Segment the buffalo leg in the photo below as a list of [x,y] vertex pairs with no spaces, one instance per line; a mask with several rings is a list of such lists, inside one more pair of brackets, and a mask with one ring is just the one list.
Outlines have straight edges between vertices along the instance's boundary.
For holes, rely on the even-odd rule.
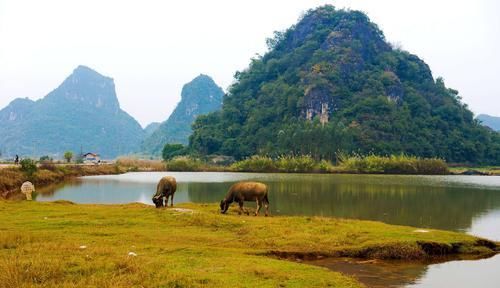
[[[171,197],[171,205],[169,206],[173,207],[173,201],[174,195],[172,192]],[[168,203],[168,199],[167,197],[167,201]]]
[[269,202],[267,201],[264,202],[265,210],[265,216],[267,217],[269,214]]
[[238,214],[241,215],[242,213],[243,211],[244,213],[243,205],[243,201],[239,201],[238,204],[239,202],[239,209],[240,207]]
[[259,212],[261,208],[262,204],[261,200],[257,199],[256,202],[256,207],[255,216],[258,216]]

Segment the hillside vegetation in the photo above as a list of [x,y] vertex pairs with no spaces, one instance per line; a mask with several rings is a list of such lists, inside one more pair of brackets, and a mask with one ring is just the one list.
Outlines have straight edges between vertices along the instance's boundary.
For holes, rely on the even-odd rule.
[[268,40],[269,51],[265,55],[254,58],[247,69],[235,74],[235,83],[230,87],[221,111],[198,117],[193,126],[194,132],[190,139],[190,147],[197,153],[205,155],[214,154],[229,155],[241,159],[257,154],[275,157],[282,155],[310,155],[316,159],[334,160],[338,151],[346,153],[389,155],[402,153],[419,157],[444,159],[448,162],[471,163],[500,163],[500,135],[482,126],[474,119],[473,114],[461,100],[458,91],[446,87],[442,78],[434,79],[430,69],[427,64],[416,56],[391,46],[385,39],[382,31],[361,12],[348,10],[337,10],[332,6],[326,5],[306,13],[297,24],[282,32],[276,32],[274,38]]

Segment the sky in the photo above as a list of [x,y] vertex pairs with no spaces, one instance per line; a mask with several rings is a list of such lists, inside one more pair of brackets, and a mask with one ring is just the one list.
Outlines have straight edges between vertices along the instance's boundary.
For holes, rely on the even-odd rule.
[[79,65],[86,65],[104,75],[114,78],[117,94],[121,108],[137,119],[143,127],[153,121],[160,122],[166,120],[179,101],[182,86],[201,73],[210,75],[225,91],[233,81],[234,73],[247,67],[251,58],[266,53],[265,39],[271,37],[274,31],[282,31],[294,24],[306,10],[329,3],[339,8],[364,11],[383,31],[388,41],[420,57],[431,67],[434,77],[443,77],[447,86],[458,90],[464,101],[474,113],[500,116],[500,16],[500,1],[494,0],[458,1],[448,0],[433,1],[429,0],[353,0],[327,1],[305,0],[202,1],[186,0],[181,1],[69,0],[0,0],[0,110],[17,97],[39,100],[54,89]]

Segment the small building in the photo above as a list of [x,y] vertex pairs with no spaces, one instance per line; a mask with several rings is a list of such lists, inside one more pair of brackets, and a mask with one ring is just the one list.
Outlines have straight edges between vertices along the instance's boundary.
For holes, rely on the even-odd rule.
[[89,152],[82,155],[82,157],[83,163],[87,163],[86,164],[90,163],[95,164],[100,163],[100,156],[98,154]]

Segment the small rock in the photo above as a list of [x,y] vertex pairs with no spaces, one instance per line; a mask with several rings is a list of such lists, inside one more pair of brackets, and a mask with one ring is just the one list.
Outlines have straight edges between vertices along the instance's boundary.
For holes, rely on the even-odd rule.
[[136,257],[138,255],[134,252],[130,252],[129,251],[128,256]]
[[47,220],[48,218],[49,217],[44,217],[44,220]]
[[81,245],[83,246],[79,246],[79,249],[85,249],[88,247],[85,245]]
[[421,229],[417,229],[412,232],[419,233],[426,233],[431,232],[429,230]]
[[182,213],[193,213],[194,211],[192,209],[182,208],[172,208],[171,210]]

